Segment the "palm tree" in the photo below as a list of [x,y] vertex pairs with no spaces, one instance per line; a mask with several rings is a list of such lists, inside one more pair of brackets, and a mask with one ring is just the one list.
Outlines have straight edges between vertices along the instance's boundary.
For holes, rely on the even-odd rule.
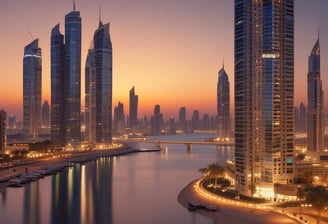
[[322,186],[318,186],[311,188],[307,193],[306,197],[306,201],[312,205],[318,211],[317,218],[317,224],[319,224],[321,219],[321,213],[328,205],[328,191]]
[[220,177],[224,177],[224,168],[223,168],[217,163],[214,163],[210,164],[207,168],[209,172],[210,177],[215,179],[215,186],[217,186],[217,178]]
[[305,197],[305,192],[304,190],[300,185],[297,189],[297,197],[299,201],[300,217],[302,216],[301,209],[302,205],[302,201],[303,201]]

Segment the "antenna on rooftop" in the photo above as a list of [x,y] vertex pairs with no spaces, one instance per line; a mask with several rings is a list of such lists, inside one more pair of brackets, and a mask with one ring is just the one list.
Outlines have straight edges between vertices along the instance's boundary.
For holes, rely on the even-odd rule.
[[32,34],[28,29],[27,31],[30,36],[33,42],[34,38]]
[[73,11],[75,11],[76,7],[75,0],[73,0]]
[[99,6],[99,22],[101,22],[101,6]]

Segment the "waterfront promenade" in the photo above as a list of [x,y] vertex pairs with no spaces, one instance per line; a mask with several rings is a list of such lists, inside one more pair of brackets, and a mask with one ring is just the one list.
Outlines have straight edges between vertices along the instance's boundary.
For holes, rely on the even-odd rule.
[[[192,212],[197,212],[212,219],[217,223],[224,224],[241,224],[239,223],[248,224],[273,224],[280,223],[278,224],[305,223],[316,223],[316,211],[311,208],[303,208],[303,220],[300,220],[297,215],[299,211],[299,207],[294,207],[280,208],[273,205],[266,204],[266,205],[256,205],[244,202],[239,202],[235,200],[226,199],[216,195],[214,195],[209,192],[205,192],[205,189],[200,189],[199,180],[195,180],[188,184],[179,194],[177,199],[180,204],[188,210],[188,202],[195,200],[205,205],[215,205],[219,210],[215,212],[202,209]],[[327,218],[325,214],[321,223],[327,223]]]
[[13,166],[9,168],[0,168],[0,182],[4,182],[27,173],[31,173],[57,164],[65,163],[69,163],[91,159],[104,156],[118,156],[126,154],[135,153],[141,151],[137,149],[125,148],[121,148],[119,149],[110,149],[94,150],[79,152],[73,152],[57,153],[45,158],[39,159],[34,160],[28,163],[19,165]]

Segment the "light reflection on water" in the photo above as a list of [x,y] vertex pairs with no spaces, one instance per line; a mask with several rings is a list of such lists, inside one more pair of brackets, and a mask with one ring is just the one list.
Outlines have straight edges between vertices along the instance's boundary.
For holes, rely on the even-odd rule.
[[[168,145],[168,152],[161,152],[137,153],[120,157],[102,158],[97,161],[89,162],[83,165],[77,164],[73,167],[57,175],[46,177],[36,182],[32,182],[21,188],[5,188],[3,183],[0,187],[0,223],[49,224],[65,223],[80,224],[96,223],[119,224],[133,223],[156,224],[178,223],[182,224],[197,223],[213,223],[213,221],[196,213],[189,212],[177,202],[177,197],[180,191],[191,181],[200,177],[199,168],[205,167],[210,163],[217,162],[224,164],[227,159],[232,159],[232,151],[229,147],[217,149],[213,146],[198,146],[194,145],[191,153],[187,153],[186,145]],[[188,135],[164,136],[158,138],[201,141],[212,136],[207,134],[190,134]],[[152,147],[147,144],[139,147]]]

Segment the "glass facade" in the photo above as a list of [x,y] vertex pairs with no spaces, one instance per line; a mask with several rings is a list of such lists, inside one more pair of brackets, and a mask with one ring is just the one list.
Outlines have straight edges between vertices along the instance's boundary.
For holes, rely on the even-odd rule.
[[324,94],[322,88],[322,81],[320,75],[320,49],[319,38],[315,44],[313,48],[309,57],[308,64],[308,74],[307,79],[308,83],[308,102],[307,125],[307,136],[308,140],[307,149],[309,151],[324,151],[324,110],[323,112],[324,107],[323,102]]
[[38,130],[41,126],[41,104],[42,70],[42,66],[41,49],[38,45],[38,39],[34,39],[30,44],[26,46],[24,50],[23,67],[23,124],[24,134],[28,138],[38,140]]
[[98,27],[94,34],[93,43],[93,49],[90,49],[87,57],[85,73],[86,86],[85,87],[86,94],[85,98],[86,104],[86,140],[93,144],[102,145],[109,145],[112,141],[112,45],[109,30],[109,24],[104,25],[100,22]]
[[229,138],[230,136],[231,131],[230,124],[230,86],[228,76],[224,69],[224,65],[220,71],[219,70],[217,89],[217,105],[218,127],[218,137],[221,138]]
[[294,6],[293,0],[235,0],[235,145],[236,179],[237,188],[243,193],[254,196],[265,196],[259,189],[273,188],[273,184],[278,183],[291,184],[293,180],[293,154],[294,136],[293,132],[294,96]]
[[59,28],[59,23],[52,29],[51,38],[51,139],[52,143],[58,146],[64,146],[66,142],[65,133],[65,106],[64,83],[65,79],[64,64],[64,36],[60,33]]
[[78,147],[80,145],[81,137],[81,117],[80,113],[81,109],[81,21],[80,12],[76,11],[73,11],[65,16],[65,88],[65,123],[66,143],[74,148]]
[[136,131],[138,120],[137,114],[138,110],[138,95],[135,94],[135,89],[134,87],[130,90],[129,95],[129,128],[130,128],[134,131]]

